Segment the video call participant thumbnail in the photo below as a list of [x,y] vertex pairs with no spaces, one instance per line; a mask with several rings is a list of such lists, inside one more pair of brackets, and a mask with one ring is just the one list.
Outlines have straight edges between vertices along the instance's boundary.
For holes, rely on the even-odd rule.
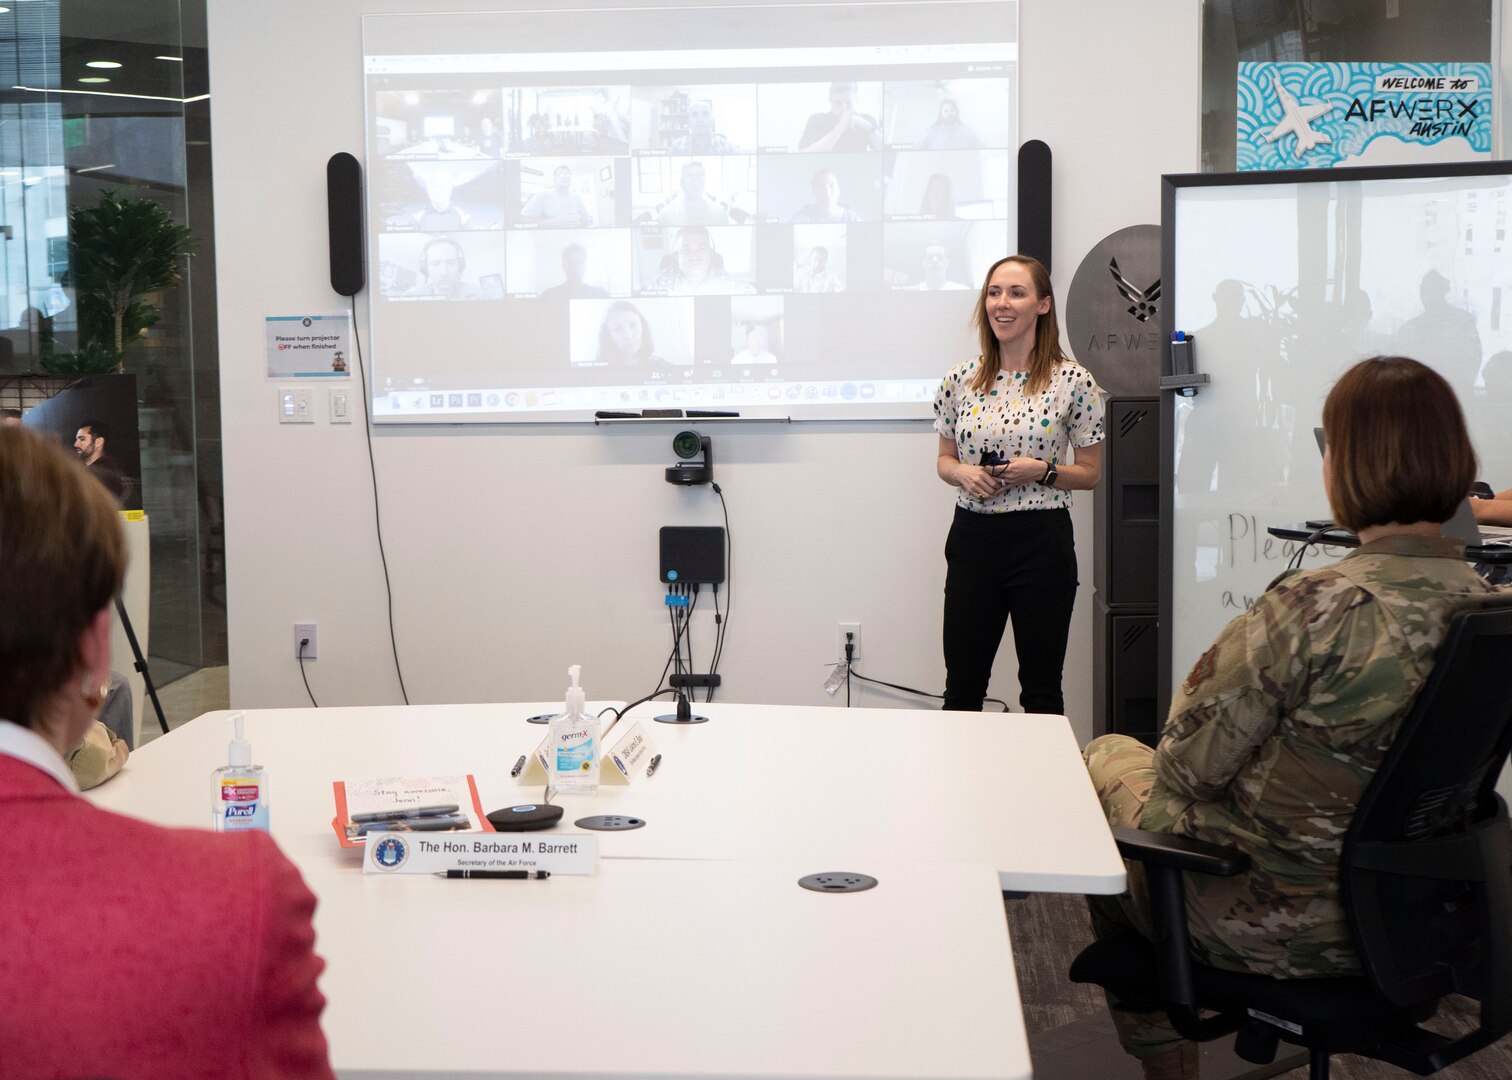
[[735,152],[736,148],[727,138],[716,130],[715,116],[712,104],[702,101],[695,101],[689,105],[687,116],[689,129],[687,134],[673,140],[668,148],[674,153],[722,154]]
[[949,250],[944,244],[932,243],[926,245],[922,259],[921,280],[913,287],[918,291],[966,290],[968,286],[951,278],[951,262]]
[[716,250],[714,237],[708,229],[700,226],[690,226],[677,230],[673,237],[672,252],[663,258],[661,266],[654,280],[654,289],[671,293],[699,295],[729,295],[754,293],[754,286],[735,278],[726,270],[723,256]]
[[770,333],[766,325],[758,323],[750,326],[746,329],[744,347],[732,356],[731,363],[735,367],[755,365],[770,365],[778,363],[778,358],[770,349]]
[[834,172],[828,169],[821,169],[813,175],[811,183],[813,201],[801,207],[791,220],[795,224],[817,224],[848,223],[861,221],[863,217],[843,202],[840,181]]
[[842,292],[845,288],[843,274],[831,265],[831,254],[826,246],[815,246],[807,253],[807,257],[795,268],[794,281],[795,292],[804,293],[825,293]]
[[981,140],[961,119],[959,104],[954,99],[946,98],[940,102],[937,120],[928,127],[917,144],[917,148],[928,150],[975,150],[981,148]]
[[590,298],[607,298],[610,294],[606,289],[587,283],[585,279],[589,261],[589,254],[586,247],[581,244],[573,243],[562,248],[561,262],[564,281],[543,290],[538,294],[541,299],[561,301]]
[[810,115],[798,142],[798,150],[809,152],[855,152],[880,150],[883,145],[881,126],[875,116],[858,111],[855,104],[858,86],[853,82],[833,82],[829,88],[829,111]]
[[594,224],[593,216],[583,199],[574,189],[575,175],[571,167],[564,164],[556,167],[552,174],[552,186],[527,198],[520,212],[523,219],[548,226],[565,228],[588,227]]
[[757,86],[753,83],[718,83],[694,85],[644,85],[631,88],[631,114],[635,117],[630,145],[631,151],[664,151],[672,155],[700,155],[749,154],[757,148]]
[[722,225],[731,223],[731,209],[728,204],[708,194],[706,187],[706,167],[702,162],[694,161],[682,165],[679,170],[679,193],[655,211],[658,224],[670,226],[697,225]]
[[452,177],[443,169],[431,169],[423,178],[427,201],[408,215],[417,230],[431,232],[447,232],[465,230],[470,224],[470,215],[453,201],[454,187]]
[[421,249],[417,260],[418,281],[398,294],[405,298],[425,298],[451,300],[499,299],[503,294],[501,274],[488,275],[488,280],[477,284],[467,279],[468,260],[464,246],[454,237],[438,236],[427,240]]
[[646,377],[664,377],[692,369],[693,300],[685,298],[644,298],[637,301],[617,300],[574,300],[570,306],[570,354],[573,367],[604,367],[632,373],[622,376],[634,382]]

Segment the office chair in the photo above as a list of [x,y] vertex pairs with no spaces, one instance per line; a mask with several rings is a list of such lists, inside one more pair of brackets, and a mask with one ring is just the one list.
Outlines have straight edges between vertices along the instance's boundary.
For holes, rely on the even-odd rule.
[[[1192,959],[1181,873],[1237,874],[1248,868],[1248,856],[1234,849],[1136,829],[1113,830],[1122,855],[1145,864],[1157,942],[1132,932],[1092,944],[1075,959],[1070,979],[1103,986],[1132,1011],[1165,1011],[1182,1037],[1199,1042],[1236,1032],[1235,1054],[1258,1065],[1273,1062],[1280,1040],[1304,1047],[1310,1052],[1310,1080],[1327,1080],[1331,1054],[1352,1052],[1427,1076],[1512,1032],[1512,825],[1493,787],[1512,747],[1512,605],[1503,602],[1460,612],[1453,618],[1433,670],[1366,791],[1345,838],[1339,868],[1342,902],[1362,967],[1361,976],[1288,980],[1218,969]],[[1452,992],[1480,1002],[1479,1026],[1456,1038],[1420,1027]]]

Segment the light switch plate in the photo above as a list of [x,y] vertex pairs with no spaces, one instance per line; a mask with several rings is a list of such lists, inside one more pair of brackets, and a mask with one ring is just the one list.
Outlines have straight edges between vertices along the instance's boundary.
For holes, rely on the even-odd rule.
[[278,387],[278,413],[280,423],[301,424],[315,422],[311,404],[309,387]]

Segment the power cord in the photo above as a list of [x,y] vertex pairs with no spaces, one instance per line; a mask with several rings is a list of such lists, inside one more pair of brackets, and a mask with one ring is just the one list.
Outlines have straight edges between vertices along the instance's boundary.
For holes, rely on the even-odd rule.
[[[869,677],[857,672],[852,665],[854,650],[853,634],[848,632],[845,647],[845,666],[847,701],[847,707],[850,707],[850,681],[852,677],[863,682],[870,683],[917,696],[939,700],[944,700],[944,695],[932,693]],[[1001,711],[1005,713],[1010,711],[1008,704],[1001,700],[988,697],[983,702],[1001,705]]]
[[299,641],[298,659],[302,680],[313,707],[319,707],[314,697],[309,685],[304,664],[305,658],[304,653],[309,644],[309,637],[304,637]]
[[1309,547],[1315,545],[1321,537],[1330,532],[1333,526],[1329,525],[1317,529],[1301,542],[1288,565],[1288,570],[1300,569],[1304,557]]
[[[727,504],[720,485],[711,480],[710,486],[720,499],[725,525],[725,548],[726,588],[725,609],[722,617],[719,608],[719,587],[717,583],[713,585],[714,592],[716,635],[713,657],[710,664],[710,676],[717,675],[722,655],[732,602],[733,588],[733,546]],[[715,687],[711,684],[707,689],[705,702],[713,702]]]
[[409,704],[398,653],[393,614],[393,596],[382,533],[379,494],[369,413],[371,402],[369,396],[359,331],[356,298],[354,293],[350,298],[352,315],[351,326],[357,353],[357,366],[361,381],[363,396],[361,406],[373,488],[376,532],[386,590],[388,625],[394,662],[404,704]]

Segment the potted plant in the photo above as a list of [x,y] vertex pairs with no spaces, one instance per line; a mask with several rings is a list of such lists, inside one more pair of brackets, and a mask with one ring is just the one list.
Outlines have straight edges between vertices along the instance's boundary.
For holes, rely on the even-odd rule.
[[158,322],[158,308],[145,297],[177,284],[182,278],[182,258],[191,253],[196,242],[189,228],[175,224],[168,213],[152,201],[105,190],[95,207],[69,208],[69,267],[64,282],[74,287],[78,324],[78,348],[73,353],[53,354],[43,361],[49,371],[75,373],[124,371],[124,346]]

